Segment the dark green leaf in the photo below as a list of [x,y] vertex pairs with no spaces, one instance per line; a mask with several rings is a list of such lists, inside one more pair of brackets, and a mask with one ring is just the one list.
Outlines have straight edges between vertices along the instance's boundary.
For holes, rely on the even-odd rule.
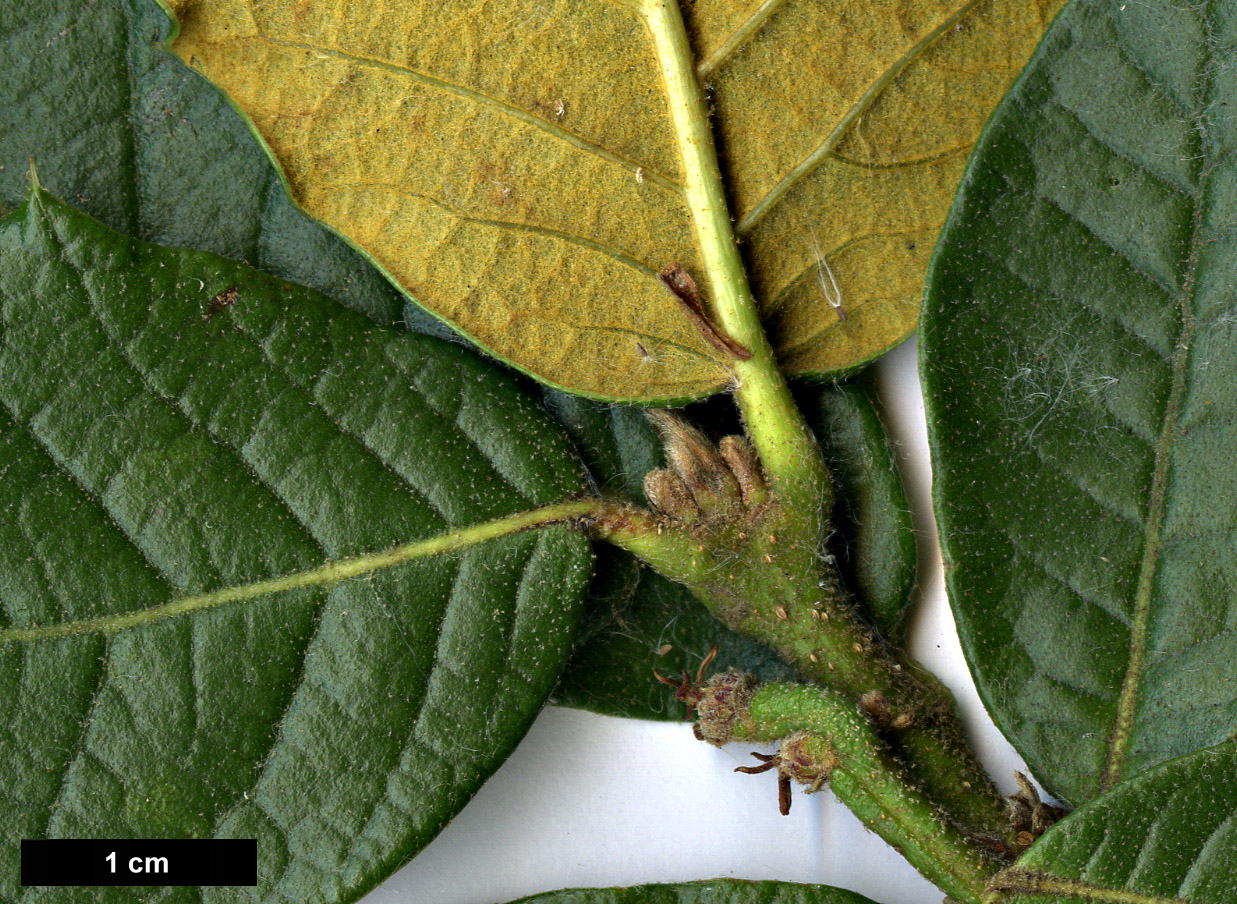
[[574,441],[601,493],[625,499],[643,505],[647,505],[643,490],[643,478],[649,471],[666,466],[660,440],[645,416],[644,409],[636,406],[599,403],[543,387],[542,394],[547,405]]
[[[555,696],[556,702],[609,714],[641,718],[682,719],[687,710],[653,674],[654,668],[667,677],[694,674],[711,645],[719,646],[715,669],[738,668],[770,681],[799,680],[796,671],[765,646],[735,634],[719,622],[687,590],[656,575],[619,550],[602,553],[580,642]],[[894,632],[913,589],[915,578],[915,544],[905,492],[868,390],[860,382],[800,387],[796,395],[824,447],[839,490],[827,545],[844,581],[883,632]],[[553,411],[564,421],[601,488],[641,503],[641,481],[647,470],[664,465],[657,437],[638,408],[602,405],[554,392],[546,392]],[[688,411],[705,423],[723,423],[734,414],[727,399],[698,405]]]
[[1237,890],[1237,745],[1230,743],[1183,757],[1148,771],[1091,802],[1046,833],[1014,866],[996,878],[990,904],[1232,904]]
[[874,403],[869,378],[862,377],[855,381],[802,388],[796,393],[796,399],[820,441],[833,476],[837,494],[833,515],[834,533],[828,538],[827,548],[836,561],[845,586],[850,588],[874,623],[887,636],[896,633],[916,582],[916,546],[909,505],[899,472]]
[[[172,613],[156,608],[172,600],[271,578],[558,500],[581,491],[581,475],[557,429],[501,373],[448,343],[382,328],[320,296],[201,252],[170,251],[121,237],[40,192],[0,227],[0,672],[0,838],[224,836],[259,838],[261,894],[299,901],[349,901],[359,896],[432,838],[512,749],[547,696],[566,656],[590,569],[588,545],[562,530],[529,533],[351,579]],[[0,900],[17,900],[17,844],[0,845]],[[31,640],[21,628],[75,623],[72,633]],[[82,624],[131,613],[130,627]],[[31,890],[22,901],[52,900],[53,890]]]
[[1052,792],[1077,804],[1154,764],[1234,736],[1237,720],[1237,474],[1237,345],[1234,276],[1237,270],[1237,119],[1229,112],[1237,82],[1237,5],[1078,0],[1060,18],[982,138],[932,270],[922,341],[938,512],[950,592],[966,652],[983,698],[997,722]]
[[[302,213],[290,202],[280,177],[243,120],[216,89],[155,44],[167,38],[172,23],[154,0],[26,0],[0,4],[0,212],[14,209],[26,198],[28,161],[33,157],[47,189],[117,230],[160,244],[211,251],[319,290],[380,322],[390,323],[404,316],[403,298],[366,260],[331,232]],[[432,318],[413,312],[421,326]]]
[[802,885],[776,882],[719,879],[695,883],[635,886],[626,888],[564,890],[521,899],[511,904],[871,904],[869,899],[850,891],[818,885]]

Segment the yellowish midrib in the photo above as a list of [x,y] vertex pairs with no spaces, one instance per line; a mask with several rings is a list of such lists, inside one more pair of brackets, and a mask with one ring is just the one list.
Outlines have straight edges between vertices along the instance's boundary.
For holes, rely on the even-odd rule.
[[[1155,580],[1162,552],[1162,529],[1165,512],[1168,479],[1191,360],[1196,324],[1193,307],[1197,268],[1203,243],[1203,211],[1209,180],[1216,162],[1209,159],[1200,172],[1185,273],[1178,299],[1181,328],[1173,359],[1172,382],[1157,443],[1141,560],[1131,621],[1129,662],[1123,680],[1100,783],[1101,790],[1109,790],[1120,782],[1129,751],[1145,665],[1147,635]],[[1200,96],[1207,99],[1211,89],[1209,63],[1205,68]],[[1204,124],[1200,121],[1195,123],[1205,148],[1206,141]]]
[[809,175],[828,157],[850,128],[875,102],[886,88],[913,62],[922,56],[927,49],[977,6],[988,0],[969,0],[916,43],[872,83],[816,148],[785,174],[736,224],[735,231],[740,237],[748,234],[772,207],[776,205],[793,187]]
[[1185,899],[1102,887],[1080,880],[1059,878],[1014,868],[1003,872],[992,881],[984,898],[985,904],[998,904],[1014,894],[1031,894],[1075,898],[1107,904],[1192,904]]
[[267,34],[255,25],[261,40],[272,45],[313,53],[362,66],[366,66],[392,73],[424,85],[495,109],[515,120],[551,135],[583,151],[620,166],[629,173],[640,172],[640,177],[681,198],[683,189],[677,182],[645,164],[627,158],[603,146],[590,141],[544,118],[474,89],[438,78],[398,64],[334,48],[276,37]]
[[332,562],[306,571],[189,596],[137,611],[96,618],[0,630],[0,646],[11,643],[41,641],[88,633],[114,634],[125,629],[148,625],[172,618],[196,613],[228,604],[256,600],[263,597],[300,589],[331,586],[352,578],[360,577],[420,558],[462,550],[492,540],[523,531],[589,517],[603,510],[605,503],[598,499],[585,499],[557,504],[519,513],[429,538],[411,542],[383,551]]

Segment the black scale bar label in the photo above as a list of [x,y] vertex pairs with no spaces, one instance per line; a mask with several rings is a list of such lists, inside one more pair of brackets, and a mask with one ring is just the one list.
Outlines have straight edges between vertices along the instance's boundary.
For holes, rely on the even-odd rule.
[[252,839],[96,840],[21,840],[21,886],[253,886],[257,884],[257,841]]

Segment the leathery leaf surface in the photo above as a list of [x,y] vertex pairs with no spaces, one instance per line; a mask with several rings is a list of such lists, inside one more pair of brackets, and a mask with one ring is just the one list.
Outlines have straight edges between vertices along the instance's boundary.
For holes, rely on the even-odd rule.
[[950,593],[970,667],[995,719],[1051,792],[1077,804],[1159,762],[1229,739],[1237,732],[1237,419],[1237,123],[1230,111],[1237,87],[1237,6],[1080,0],[1058,19],[1036,57],[983,136],[930,276],[922,339],[938,513]]
[[[655,276],[676,261],[707,286],[683,185],[685,176],[662,69],[646,19],[646,0],[455,0],[390,7],[366,2],[253,3],[248,0],[172,0],[182,27],[172,49],[222,88],[249,116],[283,168],[296,201],[365,251],[417,301],[488,349],[551,385],[598,398],[661,401],[703,396],[725,384],[725,361],[697,333]],[[803,0],[705,0],[683,6],[700,80],[711,89],[726,176],[753,283],[785,365],[794,373],[825,373],[854,367],[901,340],[914,327],[926,261],[978,129],[1035,44],[1060,0],[857,0],[837,4]],[[840,290],[846,320],[824,299],[818,257],[828,262]]]
[[[541,706],[565,658],[591,568],[586,542],[559,529],[527,533],[348,579],[212,606],[194,595],[281,576],[569,497],[582,489],[581,473],[556,428],[496,370],[448,343],[384,329],[320,296],[200,252],[170,251],[124,238],[38,191],[0,227],[0,720],[0,900],[83,901],[84,889],[18,889],[17,839],[44,837],[257,837],[263,900],[353,901],[428,841],[504,758]],[[185,899],[216,901],[232,893],[218,888]],[[159,607],[189,598],[178,611]]]
[[1181,757],[1149,771],[1090,802],[1049,831],[1008,870],[998,876],[984,904],[1230,904],[1237,888],[1237,745],[1229,743]]
[[847,890],[817,885],[804,885],[767,881],[750,881],[727,879],[717,879],[704,882],[637,886],[622,888],[572,889],[524,898],[511,904],[872,904],[868,898]]

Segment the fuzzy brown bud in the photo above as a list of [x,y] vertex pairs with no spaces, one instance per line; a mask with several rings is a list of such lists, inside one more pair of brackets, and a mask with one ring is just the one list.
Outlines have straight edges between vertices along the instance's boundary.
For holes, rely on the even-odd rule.
[[696,734],[698,738],[720,747],[731,741],[736,721],[748,718],[752,697],[759,682],[755,676],[732,669],[712,676],[698,691]]
[[[665,410],[650,410],[646,415],[662,439],[669,468],[680,476],[686,486],[696,497],[707,516],[710,503],[737,504],[741,497],[740,488],[735,476],[723,460],[717,449],[703,433],[680,417]],[[721,497],[716,500],[701,497]]]
[[822,736],[809,731],[801,730],[787,736],[780,742],[778,754],[780,772],[792,780],[808,786],[808,794],[818,791],[828,779],[832,772],[841,765],[841,760],[831,744]]
[[751,444],[745,437],[734,435],[724,437],[719,444],[719,454],[736,479],[744,505],[750,508],[767,500],[767,487],[754,449]]
[[1020,789],[1006,799],[1011,827],[1016,834],[1019,849],[1025,848],[1069,812],[1066,809],[1044,802],[1040,798],[1037,790],[1028,778],[1020,772],[1016,772],[1015,777]]
[[645,495],[653,509],[674,519],[689,525],[696,523],[700,516],[700,510],[691,494],[679,476],[671,471],[662,469],[649,472],[645,477],[643,486]]

